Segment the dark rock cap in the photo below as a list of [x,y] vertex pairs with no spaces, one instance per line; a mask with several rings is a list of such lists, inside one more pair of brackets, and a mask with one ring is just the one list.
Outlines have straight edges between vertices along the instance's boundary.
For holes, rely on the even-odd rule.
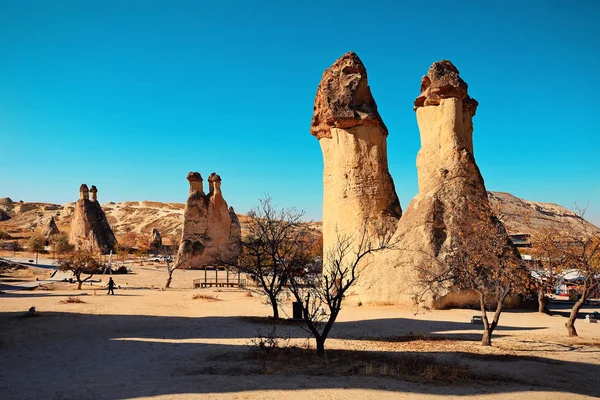
[[439,105],[441,100],[445,98],[460,98],[463,102],[463,109],[470,112],[474,116],[478,103],[475,99],[470,98],[468,94],[468,85],[459,75],[458,69],[448,60],[443,60],[438,62],[433,63],[429,69],[428,74],[422,77],[421,84],[421,93],[414,102],[414,110],[424,106]]
[[219,175],[214,172],[212,172],[209,177],[208,180],[210,182],[221,182],[222,180]]
[[187,176],[187,180],[191,182],[194,181],[198,181],[202,182],[203,180],[199,172],[189,172]]
[[331,128],[349,128],[361,125],[375,126],[380,128],[386,136],[388,132],[377,110],[377,106],[369,88],[366,68],[358,56],[353,52],[348,52],[341,57],[329,68],[324,72],[315,97],[314,110],[311,127],[311,134],[319,139],[326,137],[331,138]]

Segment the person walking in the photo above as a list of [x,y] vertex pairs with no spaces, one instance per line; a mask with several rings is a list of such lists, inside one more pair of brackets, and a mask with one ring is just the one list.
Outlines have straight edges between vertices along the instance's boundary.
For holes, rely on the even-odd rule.
[[108,286],[108,293],[106,294],[114,295],[114,289],[115,283],[112,278],[109,279]]

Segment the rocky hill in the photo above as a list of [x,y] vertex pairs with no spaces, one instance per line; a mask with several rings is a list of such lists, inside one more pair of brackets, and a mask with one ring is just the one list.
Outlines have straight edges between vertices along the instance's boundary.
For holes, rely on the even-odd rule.
[[[163,237],[174,235],[180,235],[183,224],[184,203],[165,203],[149,201],[130,201],[118,203],[110,202],[101,205],[111,226],[117,237],[128,232],[133,232],[151,235],[152,228],[157,228]],[[489,200],[503,215],[509,233],[530,233],[551,225],[579,227],[583,224],[589,228],[600,232],[600,229],[586,221],[582,221],[574,212],[556,204],[528,201],[503,192],[488,192]],[[57,204],[33,202],[14,202],[9,198],[0,198],[0,229],[16,236],[27,236],[33,232],[40,232],[53,216],[61,232],[68,233],[75,203]],[[243,229],[250,218],[246,215],[238,214]],[[321,223],[315,223],[313,227],[320,229]]]
[[569,227],[578,230],[584,230],[590,232],[600,232],[600,228],[583,219],[576,213],[556,204],[531,201],[519,198],[509,193],[503,192],[488,192],[488,196],[494,209],[498,210],[502,217],[502,219],[510,234],[521,233],[533,233],[538,230],[550,227],[556,227],[560,229]]

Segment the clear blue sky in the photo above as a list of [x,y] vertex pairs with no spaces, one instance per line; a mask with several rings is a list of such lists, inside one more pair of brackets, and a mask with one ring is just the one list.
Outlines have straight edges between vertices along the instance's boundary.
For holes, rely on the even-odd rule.
[[571,208],[574,202],[589,207],[588,219],[600,224],[600,101],[600,1],[511,1],[493,2],[465,1],[391,2],[181,1],[0,1],[0,197],[9,196],[15,200],[63,203],[76,200],[81,182],[98,185],[100,201],[146,200],[185,202],[188,190],[187,171],[199,171],[205,178],[214,170],[222,176],[225,199],[240,212],[245,212],[268,192],[278,205],[305,209],[309,219],[321,219],[322,185],[322,159],[317,140],[309,134],[314,96],[323,71],[345,52],[354,50],[367,66],[371,88],[389,132],[389,164],[404,209],[417,192],[415,159],[420,144],[412,103],[419,91],[420,79],[434,60],[449,59],[457,66],[480,105],[475,118],[475,156],[489,190],[510,192],[525,199],[552,202]]

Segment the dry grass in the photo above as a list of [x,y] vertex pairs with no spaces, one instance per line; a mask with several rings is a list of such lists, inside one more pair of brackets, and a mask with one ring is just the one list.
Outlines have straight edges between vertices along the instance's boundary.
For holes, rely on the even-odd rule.
[[197,293],[192,296],[192,299],[197,299],[211,301],[222,301],[216,296],[209,295],[205,294]]
[[87,303],[79,298],[80,297],[69,296],[68,298],[59,302],[61,304],[70,304]]
[[328,350],[325,357],[318,356],[315,350],[296,347],[275,347],[265,351],[257,349],[249,353],[249,358],[259,363],[261,374],[300,374],[324,376],[358,376],[363,375],[392,377],[415,382],[443,385],[474,383],[494,383],[503,382],[508,379],[492,374],[473,370],[467,365],[452,361],[443,361],[433,356],[404,353],[388,353],[365,351],[339,350]]
[[546,364],[562,365],[566,363],[559,360],[555,360],[547,358],[542,358],[535,356],[522,355],[508,354],[491,354],[477,353],[465,352],[461,354],[464,357],[476,360],[492,362],[520,362],[522,361],[539,362]]
[[410,333],[406,335],[385,337],[361,337],[360,339],[366,340],[381,341],[395,343],[411,342],[420,341],[424,341],[428,342],[439,341],[443,342],[446,341],[454,341],[447,336],[439,335],[433,336],[429,334],[420,332],[416,332],[414,333]]
[[[370,302],[369,305],[374,306],[396,306],[396,304],[392,302],[388,301],[377,301],[373,302]],[[362,301],[361,304],[362,306]]]

